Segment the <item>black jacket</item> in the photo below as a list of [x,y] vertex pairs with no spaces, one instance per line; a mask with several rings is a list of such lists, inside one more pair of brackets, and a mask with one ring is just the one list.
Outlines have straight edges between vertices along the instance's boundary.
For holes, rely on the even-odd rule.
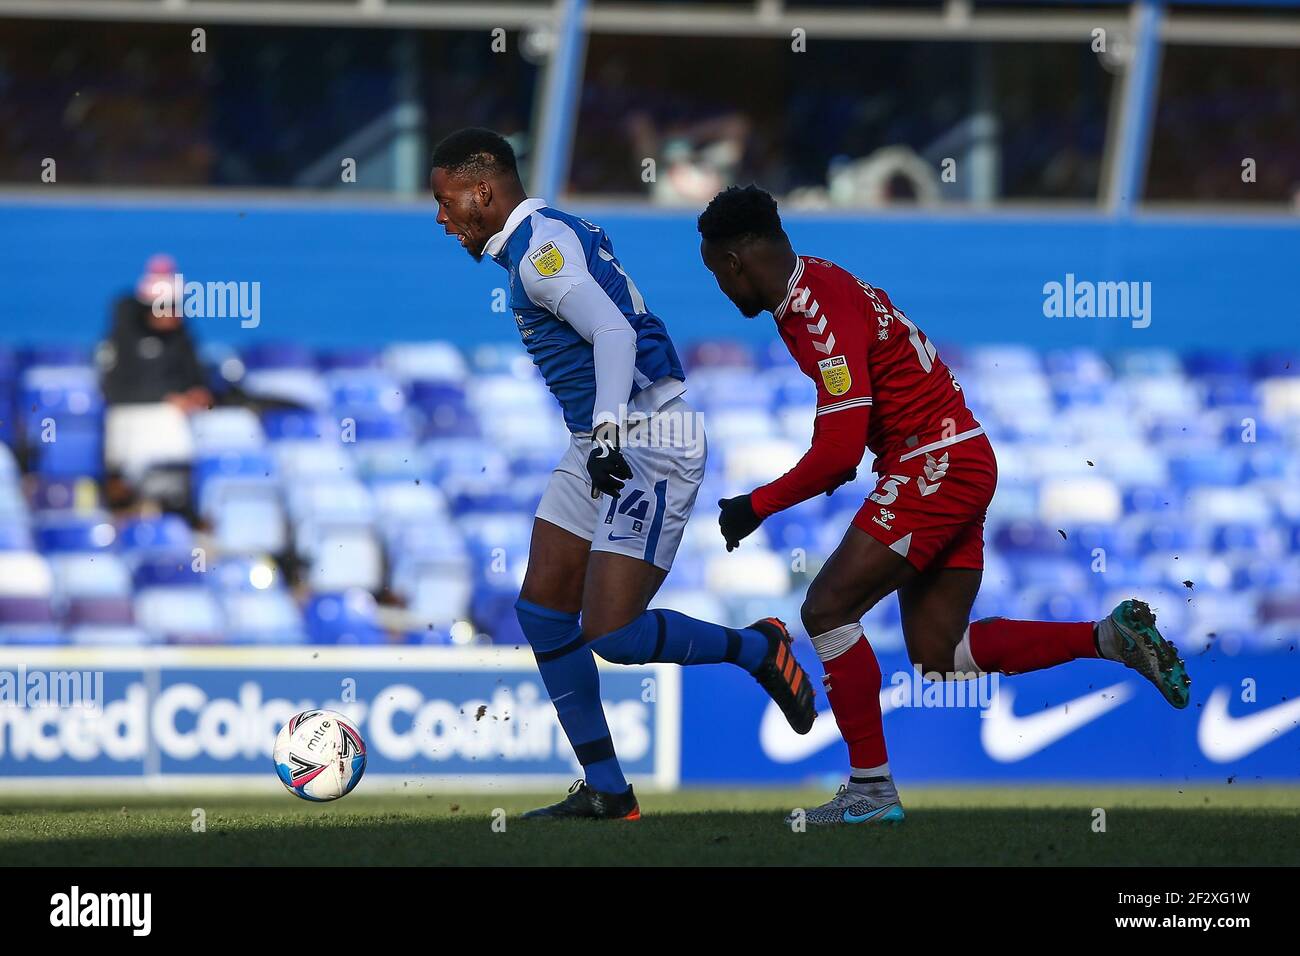
[[149,326],[151,307],[128,295],[119,299],[114,307],[110,335],[100,345],[97,355],[101,376],[101,387],[106,401],[110,404],[163,401],[168,394],[184,392],[191,388],[206,385],[206,377],[184,322],[174,330],[160,332]]

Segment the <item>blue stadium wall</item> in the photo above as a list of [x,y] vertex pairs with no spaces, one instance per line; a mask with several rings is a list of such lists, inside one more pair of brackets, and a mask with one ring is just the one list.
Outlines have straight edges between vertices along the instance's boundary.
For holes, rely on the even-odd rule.
[[[93,341],[103,333],[110,297],[131,286],[149,253],[173,252],[187,280],[261,282],[261,321],[256,329],[240,329],[237,319],[200,319],[196,324],[200,337],[240,344],[257,336],[330,346],[441,337],[466,345],[513,338],[509,316],[491,311],[492,294],[505,277],[492,263],[474,264],[436,225],[432,206],[386,207],[256,201],[55,200],[0,199],[0,286],[4,291],[0,339],[7,341]],[[891,214],[867,216],[790,215],[786,224],[800,251],[833,259],[889,292],[940,343],[1021,342],[1045,347],[1070,346],[1258,350],[1298,344],[1294,278],[1300,259],[1300,224],[1282,217],[1214,218],[1166,215],[1117,220],[1096,215],[996,215],[969,217]],[[622,262],[680,342],[724,336],[759,342],[771,334],[766,320],[744,321],[721,295],[699,261],[693,214],[680,211],[592,207],[578,210],[610,230]],[[1068,272],[1079,280],[1151,282],[1151,324],[1143,329],[1122,318],[1045,318],[1043,284],[1064,281]]]

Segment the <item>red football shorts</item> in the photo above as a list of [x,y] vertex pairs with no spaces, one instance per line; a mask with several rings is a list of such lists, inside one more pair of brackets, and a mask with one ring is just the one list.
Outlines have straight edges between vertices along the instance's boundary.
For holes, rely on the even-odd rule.
[[853,525],[905,557],[916,569],[945,568],[983,569],[983,523],[997,484],[997,463],[988,437],[980,434],[952,444],[934,447],[938,442],[902,451],[876,464],[879,477],[876,488],[853,519]]

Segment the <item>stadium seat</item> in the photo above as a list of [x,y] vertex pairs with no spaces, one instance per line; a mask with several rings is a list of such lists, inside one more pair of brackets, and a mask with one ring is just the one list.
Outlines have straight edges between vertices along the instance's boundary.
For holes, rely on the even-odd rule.
[[328,408],[330,399],[329,391],[323,376],[312,367],[287,367],[283,368],[261,368],[248,371],[240,383],[242,389],[249,397],[265,401],[282,402],[313,410],[323,411]]
[[384,633],[377,623],[376,604],[374,597],[363,589],[335,593],[316,593],[308,601],[303,615],[308,641],[314,644],[372,645],[385,643]]
[[193,546],[193,533],[180,515],[165,514],[156,516],[128,519],[118,526],[117,547],[123,555],[136,558],[159,553],[188,552]]
[[317,530],[311,549],[306,555],[307,569],[305,577],[309,586],[315,591],[339,591],[357,588],[374,592],[383,586],[383,556],[381,546],[372,531],[367,527],[336,525]]
[[255,343],[243,349],[242,358],[246,368],[250,371],[269,369],[314,369],[316,364],[315,357],[310,348],[297,342],[285,341],[269,341]]
[[103,476],[104,468],[103,431],[98,419],[87,416],[58,423],[55,440],[37,441],[29,444],[35,464],[35,470],[42,478],[74,478],[84,476],[99,478]]
[[322,439],[333,440],[337,439],[339,432],[338,424],[329,416],[319,412],[300,409],[273,409],[263,413],[261,423],[265,435],[269,442],[292,441],[301,441],[312,442]]
[[96,553],[66,553],[50,555],[48,559],[53,577],[55,600],[66,605],[79,600],[124,599],[131,597],[133,586],[132,575],[126,564],[116,554],[100,552]]
[[1039,493],[1039,512],[1043,522],[1060,526],[1071,525],[1077,522],[1112,522],[1118,519],[1122,513],[1122,498],[1119,490],[1113,482],[1103,477],[1090,477],[1084,476],[1069,478],[1055,478],[1042,482]]
[[317,356],[317,366],[324,372],[348,370],[371,370],[380,368],[382,364],[382,351],[376,347],[354,345],[346,347],[335,348],[320,352]]
[[444,342],[395,343],[384,350],[382,366],[399,381],[413,383],[421,382],[438,383],[463,383],[469,376],[468,364],[462,353],[451,344]]
[[197,413],[191,416],[190,421],[196,455],[202,457],[228,452],[252,452],[261,449],[266,442],[261,423],[256,414],[249,409],[236,407],[224,407]]
[[772,551],[748,547],[729,554],[724,554],[710,560],[706,565],[705,580],[708,589],[723,598],[734,597],[774,597],[786,595],[789,591],[791,567],[789,559]]
[[34,542],[30,527],[24,522],[10,520],[0,524],[0,551],[29,551],[33,549]]
[[134,616],[138,626],[150,634],[152,641],[187,644],[210,644],[223,642],[226,636],[225,622],[215,595],[205,584],[146,586],[137,591],[134,601]]
[[221,595],[226,640],[233,644],[289,645],[307,642],[301,611],[290,593],[279,588],[267,590],[231,591]]
[[54,579],[48,561],[35,551],[0,551],[0,597],[36,598],[48,601],[52,595]]
[[48,554],[55,552],[90,552],[106,550],[115,543],[117,532],[108,513],[101,511],[78,512],[72,511],[45,511],[35,514],[34,530],[38,549]]

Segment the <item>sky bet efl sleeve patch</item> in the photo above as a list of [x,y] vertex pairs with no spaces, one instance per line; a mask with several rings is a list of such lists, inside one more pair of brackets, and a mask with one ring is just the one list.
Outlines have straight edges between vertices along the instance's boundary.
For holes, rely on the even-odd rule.
[[565,262],[563,255],[554,241],[549,241],[527,256],[529,260],[533,265],[540,276],[547,278],[552,277],[559,273],[564,266]]
[[831,396],[838,396],[847,393],[852,385],[852,381],[846,358],[840,354],[820,361],[818,363],[824,385]]

